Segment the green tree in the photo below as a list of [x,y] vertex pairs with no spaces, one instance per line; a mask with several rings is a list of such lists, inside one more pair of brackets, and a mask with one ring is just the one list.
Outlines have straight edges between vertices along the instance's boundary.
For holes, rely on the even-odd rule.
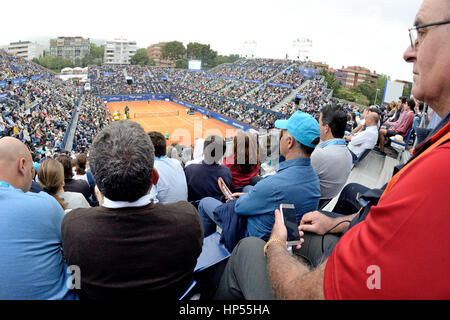
[[358,93],[359,93],[365,96],[370,104],[373,104],[375,99],[375,96],[377,96],[377,101],[378,99],[378,95],[376,92],[377,88],[373,85],[368,82],[364,83],[362,83],[358,85],[356,89],[357,89]]
[[209,43],[208,45],[195,42],[194,43],[190,43],[187,45],[186,52],[187,58],[190,60],[201,60],[204,67],[204,68],[208,69],[212,67],[214,67],[214,62],[217,56],[217,52],[211,49]]
[[405,96],[410,97],[411,95],[412,88],[412,84],[410,83],[406,84],[405,83],[403,90],[402,96]]
[[104,45],[100,46],[98,46],[91,42],[90,46],[90,50],[88,54],[81,59],[81,67],[85,67],[91,65],[101,65],[103,64],[104,56],[104,52],[105,48]]
[[233,63],[241,58],[240,57],[240,56],[236,54],[234,54],[227,56],[217,55],[215,59],[214,60],[212,68],[213,67],[218,66],[218,65],[226,63]]
[[354,95],[349,89],[345,88],[339,88],[338,90],[334,92],[334,95],[336,98],[345,100],[355,102],[354,99]]
[[142,49],[138,49],[131,59],[130,61],[132,63],[130,64],[144,66],[149,64],[150,63],[150,59],[148,56],[147,50],[144,48],[140,48]]
[[184,69],[188,69],[188,60],[184,58],[185,59],[180,59],[176,60],[175,64],[175,68]]
[[182,42],[176,41],[172,41],[167,43],[161,48],[161,54],[163,59],[178,60],[184,58],[186,53],[186,49],[183,44]]
[[68,67],[74,67],[74,65],[71,61],[64,59],[60,57],[55,57],[48,55],[47,55],[35,60],[34,61],[34,62],[46,68],[51,70],[56,73],[60,73],[62,69]]
[[327,82],[329,88],[333,90],[333,91],[337,93],[341,88],[342,86],[340,82],[336,80],[335,76],[331,74],[325,69],[323,69],[321,73],[324,77],[326,82]]
[[353,101],[359,104],[368,106],[369,105],[371,104],[369,100],[365,95],[357,91],[353,93],[354,96]]
[[233,63],[239,60],[240,58],[241,57],[237,54],[232,54],[228,56],[228,63]]
[[82,59],[78,57],[76,59],[75,57],[74,66],[77,67],[84,67],[82,64]]
[[92,43],[90,45],[90,51],[89,56],[93,58],[91,59],[101,59],[103,62],[105,46],[104,45],[98,46],[96,44]]
[[376,88],[379,89],[377,96],[376,103],[376,104],[380,105],[384,102],[382,101],[384,94],[386,80],[390,80],[390,77],[387,75],[383,74],[377,79],[376,84]]
[[340,88],[335,92],[334,97],[339,99],[348,100],[346,101],[354,102],[359,104],[368,106],[370,103],[368,98],[357,89],[359,88]]

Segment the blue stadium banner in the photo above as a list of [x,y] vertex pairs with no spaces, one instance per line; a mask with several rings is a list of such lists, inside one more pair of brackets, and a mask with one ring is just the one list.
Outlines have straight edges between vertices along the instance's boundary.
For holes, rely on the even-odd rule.
[[20,78],[12,79],[11,82],[13,84],[20,84],[24,82],[27,82],[28,80],[28,78],[24,77]]
[[6,87],[6,82],[4,81],[0,81],[0,87]]
[[124,95],[104,96],[100,96],[106,103],[111,102],[133,101],[141,101],[156,100],[160,100],[171,99],[172,95],[164,94],[143,94],[141,95]]
[[[207,94],[203,92],[189,89],[182,87],[178,87],[178,88],[189,91],[194,92],[201,94],[205,94],[208,96],[212,96],[217,98],[221,100],[227,100],[233,102],[238,105],[242,105],[248,109],[253,108],[262,112],[269,113],[273,114],[284,119],[286,117],[285,114],[280,113],[272,110],[256,106],[257,105],[246,104],[236,100],[231,99],[227,99],[214,94]],[[261,86],[259,90],[264,90],[264,86]]]
[[290,85],[281,84],[268,82],[267,85],[280,87],[285,88],[293,89],[294,88]]
[[300,71],[301,76],[305,77],[306,78],[312,78],[316,77],[316,70],[311,68],[301,68]]
[[38,76],[33,76],[32,75],[31,80],[37,80],[41,79],[42,76],[40,75],[36,75]]
[[0,93],[0,102],[3,102],[8,97],[9,93],[7,92],[5,93]]
[[208,116],[233,127],[242,130],[247,131],[254,128],[251,127],[242,123],[240,123],[231,119],[228,119],[216,113],[206,109],[197,106],[175,98],[172,98],[172,101],[185,107],[189,108],[193,108],[198,112],[205,115],[208,114]]
[[259,80],[242,79],[240,79],[240,81],[249,82],[261,84],[262,82]]
[[232,77],[221,76],[220,78],[222,79],[231,80],[238,80],[236,78]]

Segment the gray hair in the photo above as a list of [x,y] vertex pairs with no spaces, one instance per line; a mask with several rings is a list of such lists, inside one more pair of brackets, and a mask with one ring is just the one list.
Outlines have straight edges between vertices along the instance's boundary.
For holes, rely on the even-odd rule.
[[89,155],[90,167],[96,183],[102,194],[107,198],[114,201],[123,201],[134,202],[146,194],[149,190],[151,186],[152,173],[155,155],[153,145],[149,136],[139,124],[128,120],[116,121],[102,130],[96,137],[91,147]]

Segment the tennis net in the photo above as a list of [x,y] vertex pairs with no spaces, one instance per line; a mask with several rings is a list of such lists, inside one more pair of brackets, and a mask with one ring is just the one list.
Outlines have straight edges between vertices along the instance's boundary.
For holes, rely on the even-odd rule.
[[177,116],[179,115],[179,111],[169,111],[167,112],[140,112],[134,113],[134,118],[145,118],[160,117]]

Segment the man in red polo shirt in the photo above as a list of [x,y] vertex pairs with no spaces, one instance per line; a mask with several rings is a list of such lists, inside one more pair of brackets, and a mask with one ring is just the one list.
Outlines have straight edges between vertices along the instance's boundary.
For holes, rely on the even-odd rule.
[[[414,150],[413,157],[389,182],[377,205],[371,207],[366,218],[345,232],[327,259],[311,271],[308,267],[291,256],[286,249],[287,233],[279,211],[275,210],[275,222],[270,239],[266,244],[261,239],[247,238],[240,242],[232,252],[215,298],[223,299],[450,299],[450,278],[447,273],[450,268],[450,223],[449,206],[446,200],[450,192],[450,167],[448,163],[450,156],[450,66],[450,2],[446,0],[424,0],[415,20],[415,27],[410,31],[411,45],[404,54],[404,59],[413,64],[414,81],[413,94],[416,98],[427,103],[443,120],[421,145]],[[300,237],[307,231],[323,234],[340,221],[355,219],[358,214],[336,219],[320,216],[317,211],[309,214],[308,218],[302,219]],[[339,224],[333,232],[345,231],[345,224]]]

